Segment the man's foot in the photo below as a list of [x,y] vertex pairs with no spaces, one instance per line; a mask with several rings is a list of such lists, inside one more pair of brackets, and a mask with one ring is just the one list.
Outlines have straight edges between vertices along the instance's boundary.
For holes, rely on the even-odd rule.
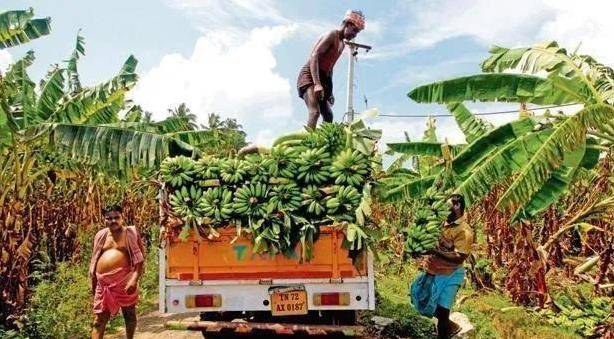
[[450,336],[448,337],[452,338],[456,336],[457,334],[461,332],[462,328],[461,326],[450,320],[449,323],[449,330]]

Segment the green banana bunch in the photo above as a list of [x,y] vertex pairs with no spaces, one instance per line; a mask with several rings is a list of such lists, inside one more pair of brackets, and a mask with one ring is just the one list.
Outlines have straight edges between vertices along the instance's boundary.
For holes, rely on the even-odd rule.
[[239,215],[244,215],[251,219],[256,218],[263,218],[268,214],[267,209],[268,201],[267,197],[270,189],[264,183],[254,183],[252,184],[246,184],[235,191],[233,203],[234,212]]
[[406,236],[405,250],[410,253],[422,254],[434,248],[438,243],[441,230],[443,224],[450,211],[449,207],[446,203],[447,195],[439,192],[433,185],[425,192],[425,204],[416,208],[418,208],[414,213],[414,220],[411,226],[405,230]]
[[233,209],[233,205],[232,201],[233,193],[230,189],[219,187],[209,189],[204,192],[203,197],[200,202],[203,213],[205,216],[210,218],[216,222],[220,222],[224,220],[228,220],[232,217]]
[[334,160],[331,167],[331,177],[335,178],[335,184],[348,185],[359,187],[364,183],[365,179],[369,172],[369,161],[367,157],[357,150],[348,149],[342,151]]
[[297,179],[309,184],[313,183],[316,184],[320,184],[326,181],[329,177],[330,165],[330,156],[326,151],[325,146],[318,149],[310,149],[302,152],[296,162],[298,166],[298,174]]
[[307,136],[308,136],[308,133],[302,132],[296,132],[294,133],[290,133],[282,136],[278,138],[273,142],[272,146],[274,147],[279,145],[290,146],[294,146],[302,144]]
[[301,205],[302,199],[301,195],[301,191],[295,183],[288,183],[290,184],[281,185],[273,187],[270,193],[270,203],[276,210],[283,211],[293,211],[298,209]]
[[250,183],[254,183],[258,182],[265,183],[269,181],[270,177],[270,169],[273,161],[270,158],[254,154],[246,156],[246,169],[249,179]]
[[221,166],[222,160],[211,156],[206,156],[196,161],[195,166],[196,178],[200,181],[202,181],[214,179],[218,179],[220,176]]
[[160,166],[160,174],[162,181],[170,184],[171,186],[176,188],[189,183],[193,181],[193,177],[195,170],[195,165],[193,159],[183,156],[177,156],[179,157],[167,158],[165,159]]
[[302,199],[303,197],[302,205],[310,215],[318,216],[325,212],[326,208],[324,202],[323,204],[324,195],[316,185],[310,185],[302,189]]
[[342,214],[347,213],[352,218],[356,208],[360,203],[362,197],[361,196],[357,189],[351,186],[336,186],[336,194],[326,200],[326,207],[329,215]]
[[287,147],[282,145],[278,145],[271,149],[270,158],[271,159],[269,172],[272,177],[280,177],[293,179],[296,175],[297,169],[295,162],[297,155],[294,149],[290,147]]
[[177,216],[181,217],[186,224],[200,223],[204,215],[202,204],[203,193],[201,189],[191,184],[189,187],[183,186],[175,190],[169,197],[169,203],[173,211]]
[[223,182],[233,184],[237,184],[241,182],[247,174],[245,162],[239,159],[228,159],[222,163],[220,172],[221,178]]
[[339,153],[343,149],[348,146],[347,141],[347,133],[344,125],[339,123],[335,123],[323,122],[320,127],[316,129],[314,133],[318,135],[319,139],[323,141],[321,145],[326,146],[327,150],[331,155],[335,155]]

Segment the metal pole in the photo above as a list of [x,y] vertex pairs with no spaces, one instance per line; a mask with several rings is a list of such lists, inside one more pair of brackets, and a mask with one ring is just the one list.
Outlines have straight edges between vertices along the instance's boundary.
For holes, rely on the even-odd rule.
[[347,89],[346,117],[347,115],[346,121],[351,124],[354,120],[355,113],[353,105],[354,74],[355,60],[359,48],[361,48],[368,52],[370,51],[372,47],[367,45],[355,43],[356,42],[345,40],[345,44],[349,47],[348,76]]
[[347,92],[346,112],[347,116],[347,122],[349,123],[353,122],[354,118],[353,98],[354,78],[354,65],[356,49],[355,45],[349,45],[348,73]]

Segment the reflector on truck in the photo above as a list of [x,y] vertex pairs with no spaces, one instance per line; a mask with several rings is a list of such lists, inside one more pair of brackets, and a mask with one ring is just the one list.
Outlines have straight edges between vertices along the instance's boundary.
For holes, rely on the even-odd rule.
[[343,293],[314,293],[312,301],[314,305],[319,306],[346,306],[350,304],[350,293],[345,292]]
[[186,308],[192,308],[213,307],[221,307],[222,303],[222,299],[221,295],[217,294],[210,294],[208,295],[186,295],[185,302]]

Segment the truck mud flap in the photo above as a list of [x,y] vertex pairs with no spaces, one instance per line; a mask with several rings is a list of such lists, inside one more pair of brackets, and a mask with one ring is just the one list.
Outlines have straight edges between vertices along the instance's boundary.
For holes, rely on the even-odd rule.
[[252,336],[257,334],[281,336],[323,336],[346,337],[359,337],[363,335],[364,330],[364,326],[324,325],[313,325],[301,324],[279,323],[231,322],[216,321],[170,321],[165,324],[166,329],[177,330],[182,330],[201,331],[205,334],[229,335],[234,336],[247,335]]

